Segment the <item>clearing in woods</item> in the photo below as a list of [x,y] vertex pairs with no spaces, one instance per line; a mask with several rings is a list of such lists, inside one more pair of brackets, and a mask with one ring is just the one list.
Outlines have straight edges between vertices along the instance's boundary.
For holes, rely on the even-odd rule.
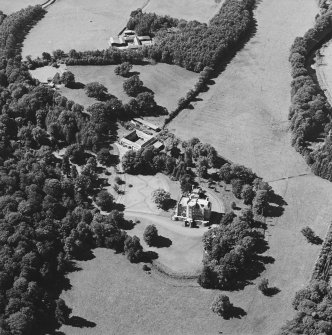
[[37,56],[41,56],[42,52],[51,52],[57,49],[61,49],[67,52],[73,48],[79,51],[101,49],[107,49],[110,36],[116,36],[126,24],[132,10],[142,6],[143,0],[97,0],[99,1],[87,0],[57,0],[53,5],[48,8],[48,12],[44,18],[31,31],[25,40],[22,54],[23,58],[28,55]]
[[[161,63],[154,65],[139,65],[133,66],[132,72],[137,72],[145,87],[152,91],[155,95],[155,99],[158,105],[165,107],[171,112],[177,105],[178,100],[186,94],[195,84],[198,78],[198,74],[176,66]],[[68,66],[68,70],[74,73],[76,81],[85,84],[93,81],[97,81],[107,87],[109,93],[114,95],[125,103],[129,101],[131,97],[126,94],[123,89],[123,82],[127,79],[114,74],[115,66],[112,65],[108,66]],[[97,101],[86,96],[84,89],[76,89],[62,88],[61,93],[69,99],[73,100],[87,107]]]
[[271,183],[277,193],[281,195],[287,203],[284,215],[268,222],[267,238],[270,248],[266,254],[274,258],[274,264],[266,264],[266,270],[262,275],[281,291],[273,297],[262,296],[255,285],[249,285],[242,291],[226,293],[234,305],[243,308],[247,314],[240,319],[224,320],[216,316],[208,309],[217,291],[187,286],[182,283],[174,283],[153,272],[149,275],[143,272],[140,265],[131,265],[121,256],[114,256],[112,251],[95,250],[96,259],[79,263],[83,270],[69,275],[73,288],[62,295],[73,309],[73,313],[97,324],[95,328],[61,328],[67,335],[100,334],[215,334],[219,332],[235,335],[272,335],[288,319],[294,315],[291,302],[296,291],[308,283],[320,247],[308,244],[300,232],[301,228],[308,225],[323,238],[328,227],[332,213],[332,184],[311,174],[302,157],[291,148],[287,124],[287,117],[290,100],[290,70],[288,62],[289,48],[296,36],[300,36],[313,25],[317,9],[315,1],[289,0],[266,0],[259,3],[255,14],[257,21],[257,33],[230,63],[209,91],[199,96],[204,100],[195,104],[195,109],[183,112],[168,127],[184,139],[196,136],[213,145],[224,156],[254,169],[256,173],[268,181],[292,176],[303,175],[292,179],[285,179]]
[[[131,11],[143,7],[145,11],[151,12],[155,11],[159,14],[167,14],[179,18],[184,18],[188,20],[196,20],[206,22],[217,12],[221,5],[214,2],[214,0],[201,0],[193,2],[188,0],[174,1],[151,0],[151,2],[143,0],[100,0],[96,1],[92,0],[57,0],[53,5],[48,8],[48,12],[43,20],[38,23],[31,31],[25,40],[22,55],[24,59],[28,55],[35,57],[39,56],[44,52],[51,52],[57,49],[61,49],[67,52],[71,49],[75,49],[79,51],[87,50],[104,49],[108,48],[108,41],[111,36],[117,36],[129,19]],[[19,6],[9,4],[18,1],[7,0],[5,7],[20,9]],[[23,1],[19,1],[21,8],[24,7]],[[38,3],[37,0],[31,0],[30,2]]]

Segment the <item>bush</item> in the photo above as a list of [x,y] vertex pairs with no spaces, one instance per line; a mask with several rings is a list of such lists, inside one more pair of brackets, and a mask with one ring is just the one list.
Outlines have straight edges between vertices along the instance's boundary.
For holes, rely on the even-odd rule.
[[258,285],[258,289],[265,295],[268,293],[269,289],[268,284],[269,286],[269,282],[268,279],[264,278],[263,278]]
[[116,176],[114,180],[115,180],[116,184],[120,185],[124,182],[123,181],[119,176]]
[[320,244],[322,241],[314,232],[310,227],[306,226],[301,231],[302,234],[304,235],[308,242],[312,243],[313,244]]

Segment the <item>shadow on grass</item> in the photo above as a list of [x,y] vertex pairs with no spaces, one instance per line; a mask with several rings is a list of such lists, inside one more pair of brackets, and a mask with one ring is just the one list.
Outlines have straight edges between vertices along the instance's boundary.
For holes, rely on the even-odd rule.
[[142,260],[140,261],[147,263],[151,263],[153,260],[158,259],[159,256],[158,253],[157,253],[153,251],[144,251],[143,254]]
[[172,245],[172,241],[169,238],[158,235],[155,240],[153,246],[159,248],[166,248],[171,246]]
[[283,215],[284,211],[284,207],[277,205],[279,206],[272,205],[270,204],[267,210],[266,216],[271,217],[279,217]]
[[166,199],[163,205],[163,210],[165,211],[169,211],[169,210],[174,208],[176,206],[177,202],[176,200],[172,199],[168,199],[167,201]]
[[264,294],[269,297],[271,297],[277,294],[281,291],[279,288],[275,287],[269,287],[271,288],[267,288],[266,292]]
[[257,255],[256,258],[258,260],[264,264],[274,264],[275,260],[276,259],[270,256],[265,256]]
[[85,88],[85,84],[84,84],[80,82],[76,82],[74,83],[69,84],[71,85],[66,86],[71,89],[83,89]]
[[72,316],[69,320],[67,324],[73,327],[80,328],[94,328],[96,325],[96,323],[89,321],[81,317],[77,316]]
[[224,316],[224,319],[228,320],[234,318],[240,319],[246,315],[248,314],[240,307],[233,306],[232,308],[227,315]]
[[85,250],[84,252],[80,253],[80,254],[76,259],[80,261],[86,261],[94,259],[95,257],[92,251],[93,250]]
[[119,224],[119,228],[125,230],[131,230],[135,227],[135,223],[131,220],[124,220]]

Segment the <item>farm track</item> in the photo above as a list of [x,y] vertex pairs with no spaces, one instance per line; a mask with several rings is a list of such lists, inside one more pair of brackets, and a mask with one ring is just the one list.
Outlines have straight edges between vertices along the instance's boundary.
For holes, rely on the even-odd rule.
[[57,1],[55,0],[49,0],[47,1],[41,5],[44,9],[53,4]]

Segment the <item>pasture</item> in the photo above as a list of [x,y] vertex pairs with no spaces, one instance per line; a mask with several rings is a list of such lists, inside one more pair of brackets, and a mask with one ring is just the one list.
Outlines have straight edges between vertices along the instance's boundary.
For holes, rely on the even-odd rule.
[[[71,49],[75,49],[81,51],[85,50],[104,49],[108,48],[108,41],[111,36],[117,36],[128,21],[131,11],[146,5],[148,6],[143,9],[148,12],[154,12],[164,15],[170,15],[179,18],[183,18],[187,20],[195,20],[206,22],[217,12],[222,3],[217,4],[214,0],[201,0],[193,2],[188,0],[174,1],[151,0],[150,2],[142,0],[100,0],[96,1],[90,0],[81,0],[78,2],[74,0],[57,0],[56,3],[48,8],[48,12],[44,19],[35,26],[28,35],[23,48],[23,58],[28,55],[35,57],[40,56],[44,51],[51,52],[57,49],[61,49],[67,52]],[[9,10],[14,10],[24,7],[24,0],[14,1],[6,0],[4,11]],[[30,0],[29,3],[34,4],[40,3],[38,0]]]
[[[170,111],[176,107],[178,99],[182,97],[193,87],[197,80],[198,74],[186,70],[175,65],[163,64],[157,64],[155,65],[137,65],[133,67],[132,72],[139,73],[140,78],[146,87],[154,92],[156,102],[161,106],[165,107]],[[129,101],[130,97],[124,92],[123,87],[124,78],[114,74],[115,66],[68,66],[68,70],[74,73],[77,82],[85,84],[94,81],[99,82],[108,88],[109,93],[114,95],[125,103]],[[83,89],[73,89],[63,88],[61,92],[68,98],[87,107],[96,101],[87,97]]]
[[196,1],[184,0],[179,1],[175,0],[164,1],[162,0],[150,0],[148,4],[144,9],[145,12],[154,12],[160,15],[168,15],[175,18],[184,19],[188,21],[192,20],[196,20],[202,22],[207,22],[217,13],[221,6],[224,0],[217,1],[213,0],[200,0]]
[[6,14],[10,14],[28,6],[31,5],[33,6],[45,3],[47,1],[45,0],[2,0],[0,4],[0,10],[4,12]]
[[245,300],[251,295],[251,303],[244,308],[248,314],[232,328],[230,334],[273,334],[288,319],[292,318],[294,311],[291,305],[295,292],[308,283],[320,248],[309,244],[303,240],[300,230],[308,224],[323,239],[329,225],[332,212],[330,200],[332,193],[332,184],[312,175],[304,160],[291,146],[288,128],[288,113],[290,102],[290,67],[288,62],[289,48],[296,36],[302,36],[314,23],[314,19],[317,9],[315,2],[304,2],[300,0],[274,0],[260,2],[254,14],[257,20],[257,31],[253,37],[233,59],[207,92],[198,96],[203,100],[194,103],[194,109],[184,111],[167,127],[180,137],[186,139],[192,137],[192,133],[203,141],[211,143],[225,157],[251,168],[260,176],[271,183],[276,192],[282,196],[287,203],[284,214],[268,222],[268,229],[266,237],[270,246],[267,254],[275,259],[273,264],[266,264],[266,271],[261,275],[282,291],[266,301],[253,286],[249,286],[239,295]]
[[[128,231],[128,234],[132,236],[134,235],[138,236],[145,251],[152,251],[158,254],[157,263],[160,263],[163,268],[172,273],[179,275],[194,275],[199,274],[202,268],[203,251],[202,236],[209,229],[206,227],[201,227],[196,229],[192,229],[183,226],[183,222],[177,221],[172,221],[170,217],[164,217],[156,215],[133,213],[126,213],[126,217],[129,219],[139,219],[140,222],[135,225],[134,229]],[[143,234],[146,226],[153,224],[157,227],[159,236],[161,236],[160,241],[157,246],[150,247],[143,241]]]
[[32,29],[24,43],[23,52],[23,58],[28,55],[35,57],[41,55],[43,51],[50,52],[57,49],[61,49],[67,52],[71,49],[81,50],[106,49],[108,46],[108,41],[111,36],[116,36],[126,24],[129,18],[131,11],[143,5],[144,0],[128,0],[124,1],[118,0],[100,0],[96,1],[90,0],[81,0],[78,2],[75,0],[57,0],[54,5],[50,6],[46,15],[42,21]]

